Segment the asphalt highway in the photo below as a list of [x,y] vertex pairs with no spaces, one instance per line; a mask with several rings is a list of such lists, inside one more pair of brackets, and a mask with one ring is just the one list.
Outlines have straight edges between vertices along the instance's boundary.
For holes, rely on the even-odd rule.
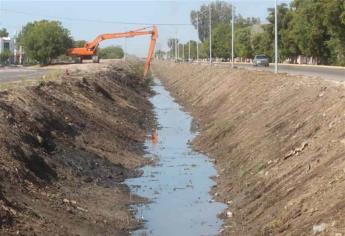
[[[345,67],[314,66],[304,65],[292,65],[280,64],[278,68],[279,73],[285,73],[293,75],[298,75],[307,76],[318,77],[331,80],[341,81],[345,81]],[[10,67],[8,68],[0,68],[0,82],[12,82],[24,80],[29,79],[36,79],[41,77],[45,75],[49,69],[36,67]],[[255,67],[251,64],[237,63],[234,65],[239,68],[243,68],[251,70],[274,71],[274,64],[270,64],[270,67]],[[222,62],[214,62],[215,65],[226,66],[231,66],[231,64]]]
[[31,79],[34,79],[39,78],[46,74],[48,70],[47,69],[39,68],[34,68],[16,67],[12,67],[8,68],[0,68],[0,83],[9,82],[13,82]]
[[[285,73],[293,75],[298,75],[307,76],[318,77],[331,80],[344,81],[345,81],[345,67],[336,67],[320,66],[298,65],[291,65],[281,64],[279,65],[278,66],[278,72],[281,73]],[[270,66],[268,67],[256,67],[251,64],[235,64],[236,67],[249,69],[252,70],[258,70],[269,71],[274,72],[274,64],[270,64]],[[225,64],[226,63],[222,63],[222,65],[231,66],[229,63]]]

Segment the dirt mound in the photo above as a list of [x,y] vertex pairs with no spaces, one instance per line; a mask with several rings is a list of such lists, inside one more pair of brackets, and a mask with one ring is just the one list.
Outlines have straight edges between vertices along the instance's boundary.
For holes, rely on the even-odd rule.
[[234,70],[214,66],[185,64],[155,63],[154,71],[172,91],[174,95],[192,111],[201,128],[201,135],[195,140],[195,147],[207,153],[214,158],[220,175],[217,179],[217,185],[214,190],[217,199],[228,204],[229,208],[224,215],[225,221],[223,235],[310,235],[314,234],[333,235],[345,235],[345,206],[344,202],[345,164],[345,143],[344,88],[343,84],[314,78],[293,77],[282,74],[276,75],[266,72],[253,72],[240,69]]
[[147,99],[151,92],[147,83],[143,83],[138,71],[138,65],[121,63],[113,65],[96,66],[93,72],[76,71],[55,81],[42,82],[37,86],[0,92],[0,214],[1,234],[12,235],[109,235],[126,234],[129,230],[139,226],[128,209],[127,205],[141,199],[129,195],[128,188],[121,183],[124,179],[138,175],[136,168],[147,162],[142,158],[145,135],[152,122],[151,105]]

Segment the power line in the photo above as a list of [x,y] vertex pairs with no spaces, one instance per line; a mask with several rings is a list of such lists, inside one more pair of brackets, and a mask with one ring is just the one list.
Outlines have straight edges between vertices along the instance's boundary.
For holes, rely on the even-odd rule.
[[234,25],[235,16],[234,13],[235,15],[234,1],[232,1],[231,9],[232,13],[231,11],[232,18],[231,22],[232,26],[232,31],[231,35],[232,39],[231,46],[232,44],[231,49],[231,54],[232,68],[234,68],[234,35],[235,37],[234,32],[235,23]]
[[[148,25],[167,26],[190,26],[193,24],[187,23],[157,23],[137,22],[133,22],[113,21],[97,19],[78,18],[66,17],[60,17],[49,15],[40,15],[41,17],[55,19],[63,21],[73,21],[90,22],[106,24],[110,24],[129,25],[145,25],[150,26]],[[10,9],[0,9],[0,11],[4,12],[5,11],[10,12],[16,14],[26,15],[33,16],[37,16],[37,14],[32,13],[23,11],[19,11]]]

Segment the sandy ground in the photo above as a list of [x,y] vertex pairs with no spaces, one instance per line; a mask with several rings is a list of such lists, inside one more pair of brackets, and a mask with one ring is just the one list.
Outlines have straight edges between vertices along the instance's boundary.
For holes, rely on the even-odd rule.
[[228,210],[221,215],[225,220],[223,235],[345,235],[345,130],[345,95],[344,84],[320,79],[283,75],[275,75],[269,72],[255,72],[242,69],[233,70],[226,68],[197,65],[156,62],[153,68],[156,75],[163,80],[172,93],[194,116],[199,124],[201,133],[194,143],[195,148],[204,152],[214,159],[219,172],[217,179],[217,185],[213,190],[216,199],[228,204]]
[[[0,235],[128,235],[129,231],[140,226],[127,205],[146,200],[129,194],[128,187],[123,184],[124,179],[140,174],[136,168],[148,162],[143,156],[143,143],[147,130],[151,128],[152,118],[151,105],[148,101],[150,90],[147,84],[142,82],[140,71],[141,65],[110,61],[98,64],[68,65],[69,75],[63,73],[52,80],[42,80],[35,86],[6,89],[0,92],[0,226]],[[64,66],[60,66],[60,70],[66,70]]]

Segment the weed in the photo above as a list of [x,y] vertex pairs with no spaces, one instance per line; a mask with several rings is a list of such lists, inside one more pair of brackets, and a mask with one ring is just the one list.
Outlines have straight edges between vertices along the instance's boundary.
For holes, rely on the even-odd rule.
[[266,168],[266,164],[264,163],[260,163],[258,164],[257,164],[256,168],[255,168],[257,173],[261,171]]

